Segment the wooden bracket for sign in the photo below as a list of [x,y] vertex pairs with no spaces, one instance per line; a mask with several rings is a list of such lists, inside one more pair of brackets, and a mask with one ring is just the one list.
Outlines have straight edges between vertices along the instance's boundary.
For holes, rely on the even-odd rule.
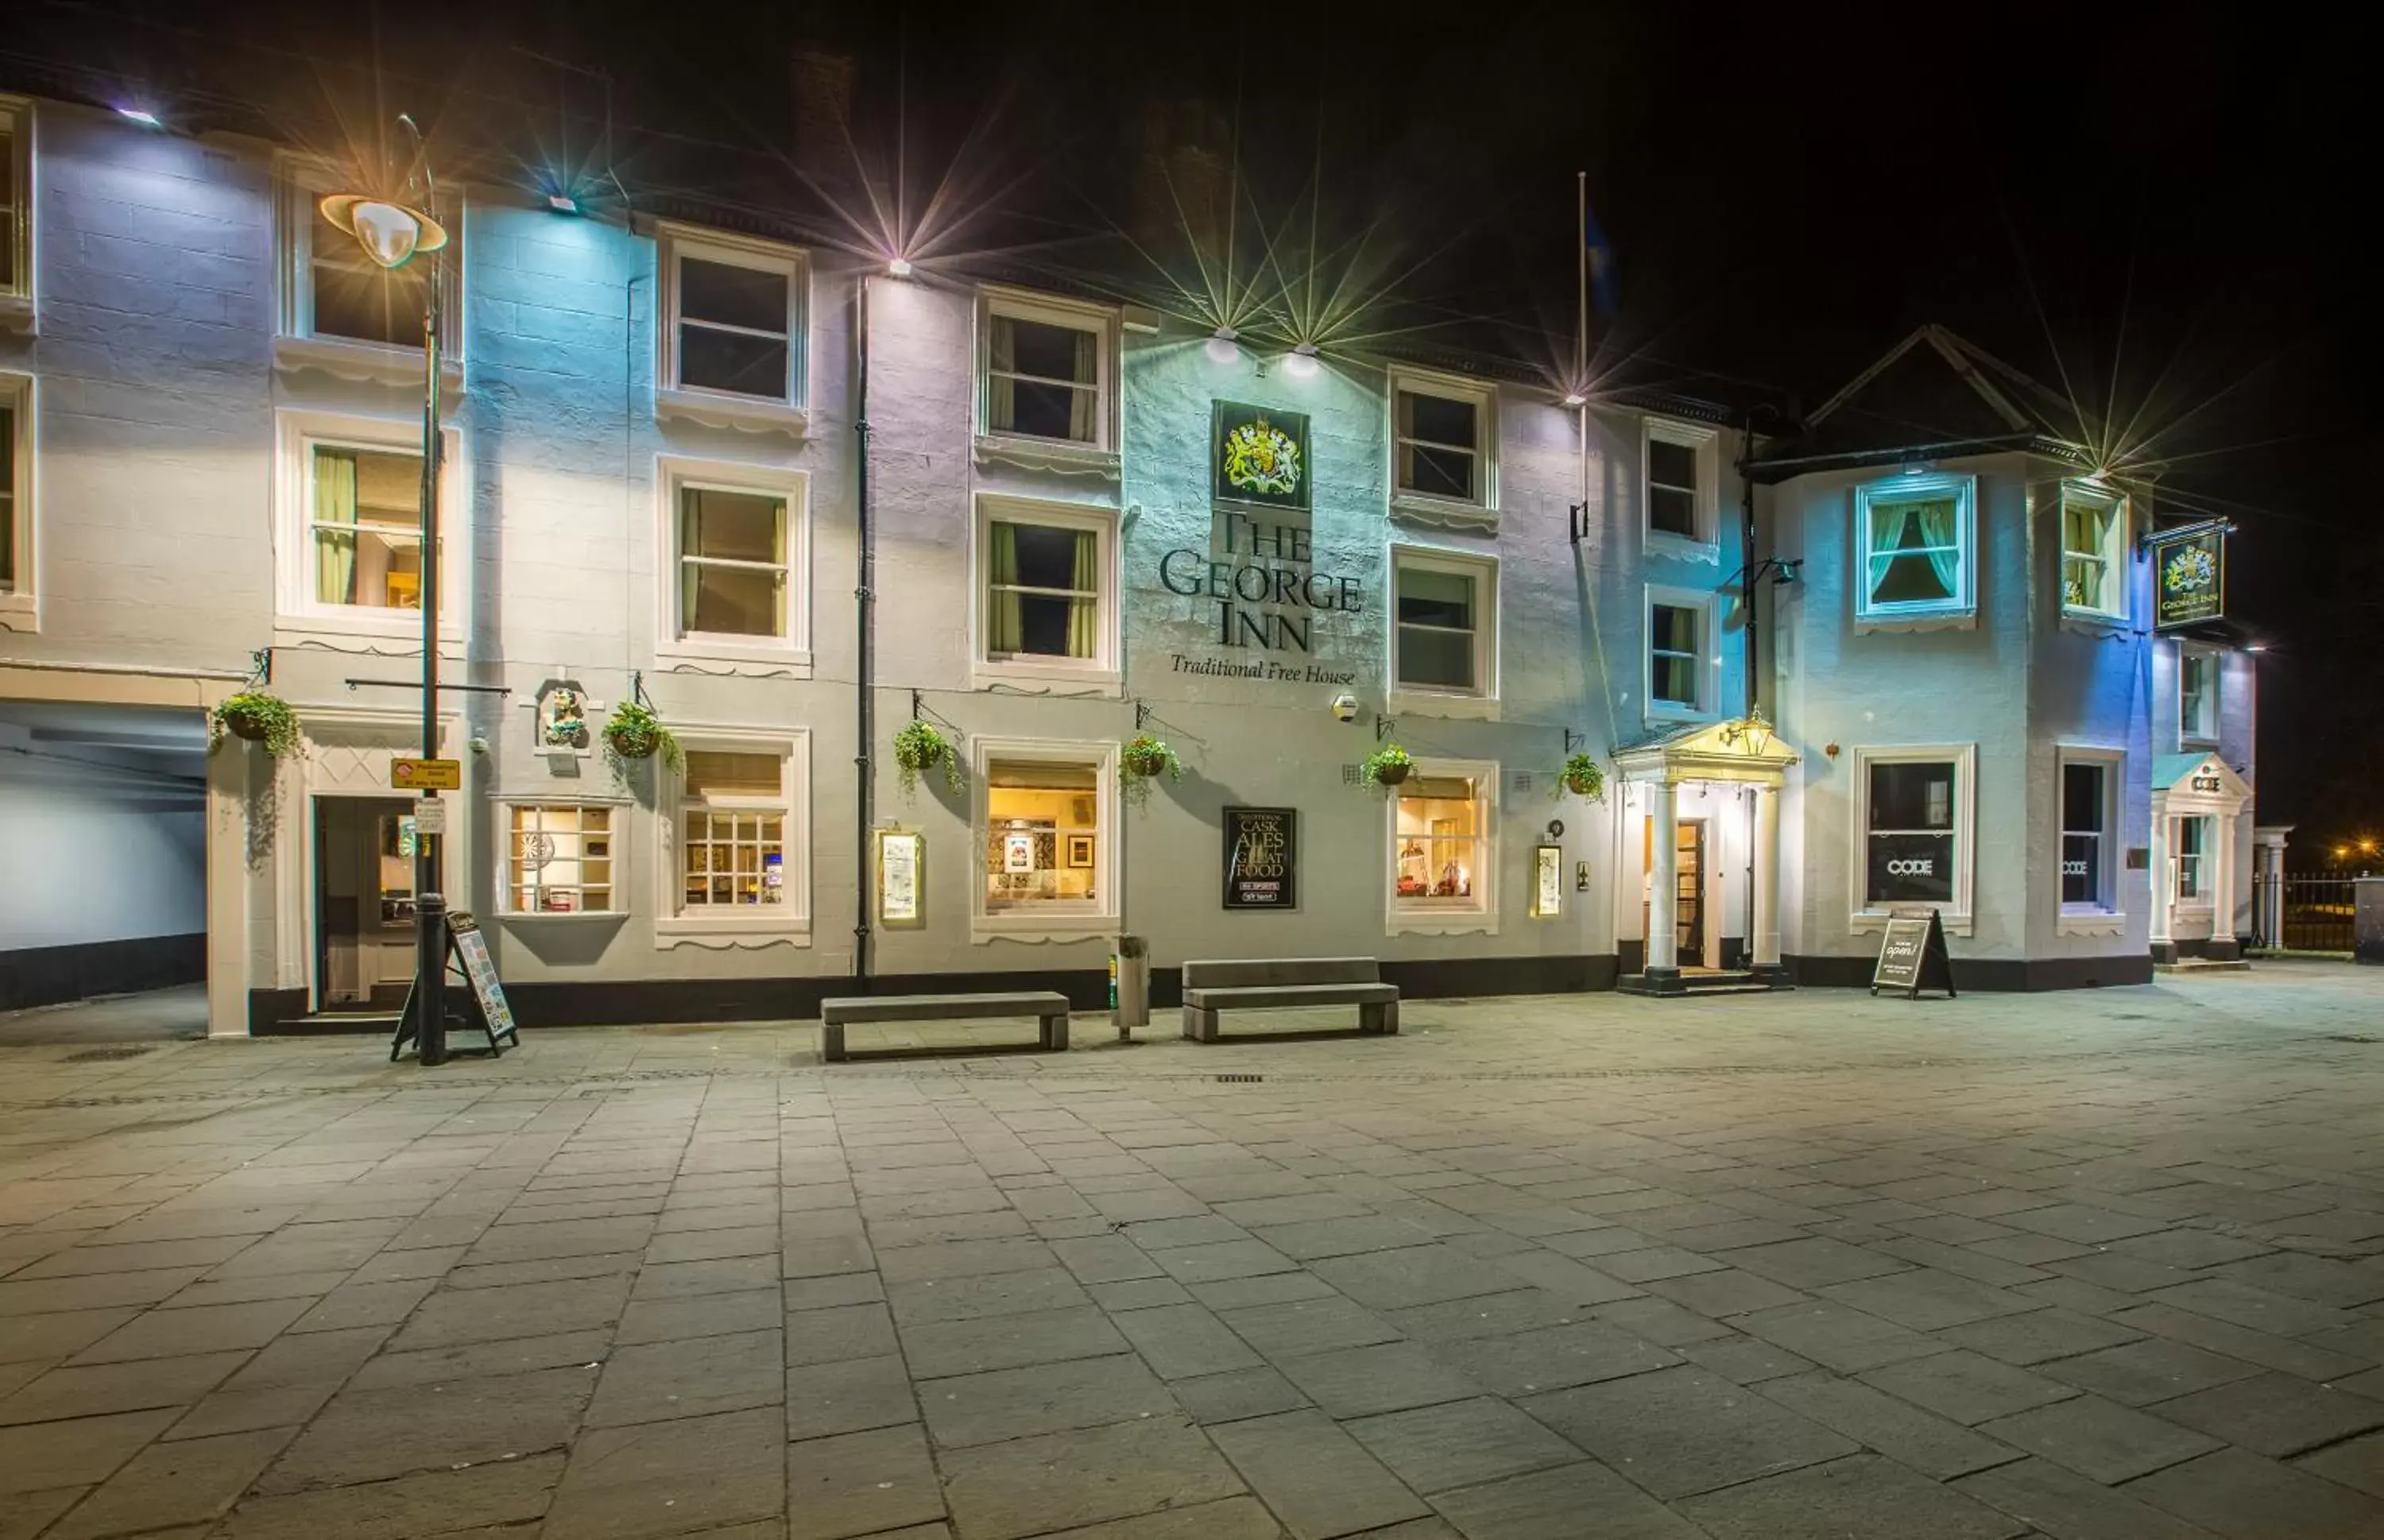
[[1378,714],[1375,717],[1374,734],[1376,741],[1381,741],[1392,731],[1396,729],[1397,719],[1393,717],[1386,717]]

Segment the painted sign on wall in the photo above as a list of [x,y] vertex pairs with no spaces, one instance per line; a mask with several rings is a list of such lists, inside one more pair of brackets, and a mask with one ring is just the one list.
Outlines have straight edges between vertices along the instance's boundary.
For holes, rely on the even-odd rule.
[[1223,812],[1224,886],[1222,903],[1226,910],[1260,909],[1286,910],[1297,908],[1297,811],[1289,808],[1227,807]]
[[2225,612],[2225,526],[2204,525],[2187,529],[2156,534],[2149,541],[2154,571],[2155,630],[2171,630],[2203,624],[2221,618]]
[[1212,495],[1217,501],[1253,503],[1278,509],[1307,511],[1310,506],[1308,416],[1218,400],[1213,408],[1211,452]]

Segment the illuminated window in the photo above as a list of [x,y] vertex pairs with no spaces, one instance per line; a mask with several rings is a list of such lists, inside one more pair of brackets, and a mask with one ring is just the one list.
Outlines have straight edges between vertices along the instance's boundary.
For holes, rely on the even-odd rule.
[[1865,906],[1881,908],[1903,903],[1945,904],[1953,900],[1958,856],[1955,794],[1958,765],[1949,760],[1878,761],[1867,764],[1866,835],[1867,848]]
[[2172,822],[2176,831],[2174,876],[2176,900],[2179,901],[2207,901],[2209,898],[2206,866],[2209,818],[2201,816],[2177,818]]
[[2187,740],[2209,742],[2216,740],[2218,708],[2218,658],[2216,653],[2180,647],[2178,656],[2178,666],[2180,737]]
[[603,913],[613,911],[615,808],[602,805],[555,804],[518,804],[511,807],[507,876],[507,902],[510,913],[526,915]]
[[664,289],[657,405],[668,407],[712,400],[799,407],[805,404],[805,320],[808,272],[804,253],[774,242],[664,225],[658,253]]
[[0,97],[0,299],[31,298],[32,201],[31,194],[31,106],[20,98]]
[[1653,417],[1642,419],[1643,499],[1648,544],[1658,549],[1670,548],[1675,554],[1681,545],[1709,546],[1716,542],[1716,514],[1719,476],[1719,434],[1712,428]]
[[32,581],[32,380],[26,376],[0,374],[0,625],[12,614],[30,616]]
[[1496,391],[1479,383],[1401,366],[1393,368],[1389,377],[1395,503],[1403,498],[1430,503],[1462,503],[1487,508],[1495,506],[1496,430]]
[[427,313],[431,256],[417,257],[394,269],[384,268],[368,257],[354,237],[332,225],[310,199],[311,228],[308,236],[309,291],[311,295],[310,329],[311,334],[399,346],[420,347]]
[[2113,766],[2107,763],[2067,760],[2061,764],[2061,894],[2064,906],[2101,909],[2110,908],[2113,801],[2110,793]]
[[1859,564],[1856,615],[1865,620],[1884,621],[1969,614],[1974,608],[1973,533],[1974,479],[1967,477],[1909,476],[1855,489],[1855,513]]
[[1107,801],[1099,762],[996,758],[985,763],[984,911],[987,915],[1099,915],[1114,911],[1102,887],[1108,864],[1108,831],[1101,826]]
[[2067,612],[2111,617],[2125,615],[2126,538],[2127,534],[2124,501],[2072,486],[2064,490],[2061,505],[2063,608]]
[[329,222],[319,206],[324,195],[343,190],[349,178],[330,163],[285,155],[277,164],[279,320],[276,354],[292,363],[320,362],[325,345],[341,359],[336,367],[360,366],[386,383],[419,382],[429,281],[435,267],[448,274],[441,320],[442,364],[453,367],[460,356],[464,304],[459,281],[465,223],[461,198],[444,196],[437,214],[449,234],[449,244],[434,254],[417,254],[395,269],[385,269],[366,255],[354,236]]
[[1484,910],[1491,882],[1488,794],[1495,774],[1427,774],[1422,765],[1395,789],[1394,909],[1407,913]]
[[383,609],[418,610],[421,606],[421,458],[417,453],[311,444],[308,514],[314,557],[314,599],[318,604]]
[[786,498],[739,490],[686,485],[679,489],[680,633],[775,638],[786,635],[788,579],[788,505]]
[[685,753],[680,808],[681,913],[699,914],[779,908],[788,903],[789,802],[787,756],[780,753],[689,749]]
[[1395,594],[1394,682],[1402,690],[1495,698],[1496,691],[1496,630],[1497,565],[1492,559],[1456,553],[1401,546],[1392,549]]

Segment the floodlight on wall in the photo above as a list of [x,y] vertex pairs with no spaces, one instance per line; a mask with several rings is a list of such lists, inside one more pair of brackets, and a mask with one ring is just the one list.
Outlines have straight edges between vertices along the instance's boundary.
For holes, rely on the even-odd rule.
[[1568,392],[1562,399],[1561,405],[1568,410],[1577,410],[1586,405],[1588,399],[1586,395],[1577,391]]
[[899,279],[908,279],[913,275],[913,269],[912,263],[907,259],[900,255],[895,255],[889,259],[887,265],[887,272],[889,277]]
[[160,129],[164,126],[157,116],[148,110],[127,106],[119,106],[115,109],[120,117],[147,129]]
[[1239,360],[1238,330],[1229,325],[1219,325],[1204,344],[1205,354],[1211,362],[1222,366],[1230,366]]
[[1294,378],[1303,379],[1313,378],[1319,371],[1319,350],[1313,342],[1301,342],[1296,346],[1285,359],[1284,366],[1285,372]]

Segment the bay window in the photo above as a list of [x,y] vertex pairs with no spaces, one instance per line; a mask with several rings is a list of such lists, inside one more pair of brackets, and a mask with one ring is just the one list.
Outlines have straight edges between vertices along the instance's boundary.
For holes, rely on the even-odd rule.
[[2061,494],[2062,558],[2062,602],[2064,612],[2109,618],[2122,617],[2126,611],[2127,517],[2124,499],[2070,485]]
[[1876,923],[1899,906],[1929,906],[1943,911],[1949,929],[1967,934],[1970,914],[1974,746],[1855,750],[1855,783],[1859,801],[1855,829],[1854,897],[1856,921]]
[[516,916],[608,913],[614,911],[615,807],[599,804],[544,803],[510,805],[504,909]]
[[1494,820],[1498,768],[1491,764],[1419,760],[1406,780],[1390,789],[1390,930],[1493,929],[1484,924],[1496,913],[1496,848]]
[[1974,480],[1971,477],[1907,476],[1855,489],[1855,522],[1857,545],[1857,618],[1872,623],[1968,615],[1975,609]]

